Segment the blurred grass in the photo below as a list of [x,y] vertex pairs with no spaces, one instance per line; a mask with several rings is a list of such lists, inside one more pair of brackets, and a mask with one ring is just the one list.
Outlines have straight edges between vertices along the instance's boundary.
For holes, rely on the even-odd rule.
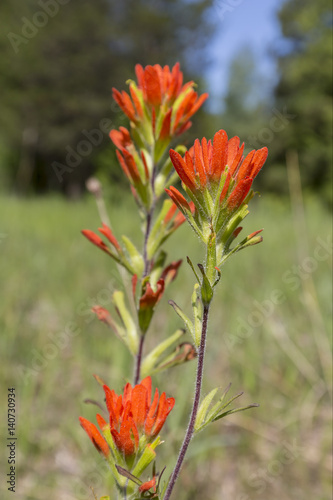
[[[204,393],[217,386],[224,388],[232,381],[231,393],[245,392],[238,404],[260,403],[260,408],[230,417],[212,425],[191,443],[188,462],[182,473],[174,497],[180,500],[231,500],[315,498],[321,500],[330,498],[330,344],[332,292],[331,283],[332,252],[331,217],[315,198],[307,198],[305,203],[306,243],[299,240],[288,200],[265,197],[252,201],[251,211],[243,234],[264,227],[264,243],[238,254],[226,264],[221,284],[214,300],[210,322]],[[133,377],[131,360],[122,345],[89,312],[92,305],[99,303],[107,307],[119,280],[114,263],[79,235],[82,228],[96,229],[101,224],[92,199],[71,203],[59,198],[37,198],[28,200],[0,197],[0,256],[2,299],[0,303],[0,347],[2,355],[0,374],[3,391],[1,435],[6,437],[6,387],[15,386],[17,395],[17,498],[21,500],[82,500],[94,497],[88,486],[94,487],[97,496],[111,492],[104,466],[77,422],[80,414],[94,421],[95,407],[82,403],[85,398],[101,399],[102,395],[92,376],[96,372],[119,391],[127,378]],[[158,467],[162,468],[170,454],[175,458],[182,438],[192,397],[194,362],[154,378],[164,391],[176,397],[176,406],[161,436],[169,441],[161,446],[158,455]],[[160,305],[149,334],[148,344],[153,345],[182,324],[166,302],[171,298],[190,313],[190,297],[194,281],[190,270],[183,264],[179,277],[168,289]],[[110,217],[116,234],[134,234],[134,240],[140,242],[139,224],[133,213],[132,200],[111,196],[108,204]],[[202,261],[202,247],[184,225],[168,242],[167,249],[172,261],[189,255],[194,262]],[[320,242],[319,238],[329,243],[321,261],[314,259]],[[296,248],[308,248],[308,255],[300,258]],[[72,337],[61,335],[67,327],[75,333]],[[2,454],[3,470],[7,472],[6,457]],[[6,484],[2,483],[4,498],[8,494]],[[168,461],[168,472],[174,462]]]

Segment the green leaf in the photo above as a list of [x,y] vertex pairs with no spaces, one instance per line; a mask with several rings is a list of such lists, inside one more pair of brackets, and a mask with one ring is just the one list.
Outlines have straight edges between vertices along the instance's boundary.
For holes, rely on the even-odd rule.
[[200,404],[195,423],[195,427],[194,428],[196,433],[202,427],[205,422],[206,418],[206,416],[209,407],[219,388],[215,388],[205,397],[201,404]]
[[123,235],[122,240],[130,257],[131,264],[137,276],[141,276],[143,272],[144,268],[144,261],[142,256],[135,246],[127,236]]
[[138,349],[139,339],[135,322],[132,317],[125,304],[124,295],[123,291],[115,291],[113,295],[113,301],[116,307],[117,312],[119,315],[124,325],[126,334],[124,337],[125,344],[126,343],[133,355],[136,355]]
[[243,394],[242,392],[229,399],[226,403],[224,402],[227,394],[232,384],[229,384],[227,388],[226,388],[218,402],[208,411],[208,409],[213,400],[216,393],[218,389],[215,389],[208,394],[203,401],[200,406],[197,417],[195,425],[195,432],[198,432],[206,427],[209,423],[214,422],[228,415],[251,408],[260,406],[257,404],[251,404],[245,407],[237,408],[226,410],[226,409],[232,402]]
[[182,310],[173,300],[169,300],[169,304],[173,307],[175,311],[178,315],[183,321],[186,327],[190,333],[194,341],[195,341],[194,332],[194,327],[192,322],[188,317]]
[[211,421],[215,421],[214,422],[228,415],[239,412],[247,410],[247,409],[259,407],[260,405],[256,403],[254,403],[247,406],[239,408],[232,409],[220,414]]
[[176,346],[173,352],[159,363],[155,368],[151,374],[154,374],[158,372],[189,361],[193,359],[197,356],[197,352],[195,348],[192,344],[188,342],[184,342]]
[[201,281],[199,278],[198,274],[196,272],[192,262],[188,256],[187,257],[187,262],[191,268],[196,278],[198,283],[199,283],[200,285]]
[[[139,477],[155,458],[156,457],[156,453],[154,449],[159,443],[160,445],[160,438],[158,438],[158,442],[156,443],[154,447],[153,444],[147,444],[142,454],[136,464],[132,472],[133,475]],[[155,439],[154,443],[157,441]]]
[[150,375],[158,363],[160,358],[171,345],[177,341],[180,337],[184,335],[185,331],[182,329],[178,329],[175,333],[162,342],[149,353],[144,359],[142,363],[141,370],[141,374],[142,378],[144,378],[149,375]]

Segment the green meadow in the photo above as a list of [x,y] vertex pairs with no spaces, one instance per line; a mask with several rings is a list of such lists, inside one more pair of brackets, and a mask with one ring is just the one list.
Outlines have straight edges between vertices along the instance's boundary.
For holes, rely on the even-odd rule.
[[[264,228],[264,242],[241,252],[226,262],[213,304],[209,327],[204,394],[219,385],[223,391],[231,381],[230,395],[245,392],[234,404],[240,406],[259,402],[260,407],[230,416],[211,425],[194,439],[174,495],[177,500],[298,500],[302,498],[325,500],[330,499],[331,401],[331,353],[332,259],[331,215],[317,198],[309,196],[292,204],[289,198],[275,198],[267,195],[252,201],[243,234]],[[93,198],[88,196],[82,201],[70,202],[58,197],[23,199],[0,197],[0,247],[1,287],[0,316],[2,361],[0,367],[2,401],[0,422],[2,435],[1,470],[9,472],[5,442],[7,435],[7,388],[14,387],[16,396],[16,493],[11,497],[3,480],[1,497],[22,500],[86,500],[112,493],[110,474],[78,422],[80,414],[94,422],[97,408],[84,399],[104,400],[102,392],[92,375],[97,373],[117,392],[132,375],[132,361],[124,346],[91,312],[92,305],[100,304],[112,311],[111,299],[113,291],[122,286],[115,263],[80,235],[81,228],[97,230],[100,220]],[[200,242],[184,223],[170,239],[166,246],[170,260],[184,259],[178,278],[168,288],[159,305],[147,339],[147,346],[153,346],[183,325],[168,303],[171,298],[189,314],[194,277],[186,262],[187,254],[195,264],[204,258]],[[176,398],[176,405],[161,434],[165,441],[158,451],[157,470],[167,465],[166,475],[171,472],[183,435],[191,404],[195,366],[194,361],[154,376],[154,384]],[[142,244],[139,219],[134,216],[134,204],[124,193],[110,193],[106,200],[115,235],[128,234],[138,246]]]

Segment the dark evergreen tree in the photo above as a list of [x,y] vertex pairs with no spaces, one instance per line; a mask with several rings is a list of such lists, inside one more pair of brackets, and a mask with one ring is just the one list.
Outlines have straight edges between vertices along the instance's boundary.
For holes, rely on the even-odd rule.
[[285,107],[288,113],[294,115],[294,119],[289,122],[281,133],[276,136],[271,153],[271,159],[277,166],[284,170],[286,150],[291,149],[298,152],[303,185],[321,192],[330,197],[331,189],[330,181],[332,153],[331,145],[332,137],[332,6],[328,0],[319,0],[315,2],[308,0],[292,0],[285,3],[279,13],[279,17],[284,37],[278,56],[280,75],[280,79],[275,92],[276,106],[281,109]]
[[111,97],[111,87],[125,88],[125,81],[134,75],[134,66],[138,61],[142,64],[173,64],[177,60],[189,62],[185,68],[194,76],[202,74],[204,60],[202,56],[209,32],[206,12],[213,0],[199,0],[191,3],[180,0],[142,0],[119,2],[112,0],[27,0],[23,2],[5,0],[0,5],[0,85],[2,89],[0,96],[0,152],[1,156],[0,177],[10,177],[15,188],[24,192],[31,190],[45,190],[52,187],[71,193],[80,192],[87,177],[91,173],[99,153],[105,146],[109,147],[108,130],[118,122],[120,114]]

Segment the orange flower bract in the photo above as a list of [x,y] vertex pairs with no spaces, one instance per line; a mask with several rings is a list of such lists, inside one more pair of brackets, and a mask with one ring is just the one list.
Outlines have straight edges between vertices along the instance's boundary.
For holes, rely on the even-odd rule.
[[[176,151],[170,149],[170,158],[180,178],[190,191],[199,196],[206,188],[214,196],[223,174],[225,177],[224,184],[219,201],[220,205],[225,202],[230,212],[240,206],[251,188],[254,179],[264,165],[268,152],[266,147],[257,151],[253,150],[243,159],[244,144],[240,145],[240,139],[236,136],[228,140],[227,134],[223,129],[215,134],[213,141],[203,138],[201,142],[196,139],[193,147],[185,154],[184,158]],[[172,186],[167,193],[178,206],[187,205],[187,200]]]
[[[103,433],[106,427],[109,427],[113,441],[118,450],[123,453],[125,457],[131,456],[138,450],[140,436],[144,435],[148,444],[157,437],[165,422],[168,415],[174,406],[175,402],[174,398],[167,398],[164,392],[160,396],[157,388],[152,400],[152,383],[150,377],[146,377],[141,382],[133,387],[128,382],[125,387],[122,395],[118,395],[106,385],[103,385],[109,417],[109,423],[99,414],[95,417]],[[104,439],[100,434],[96,427],[85,419],[80,417],[81,424],[98,450],[105,456],[108,448]]]
[[159,113],[161,112],[161,126],[159,132],[159,138],[163,139],[175,134],[180,134],[189,128],[191,125],[190,119],[202,105],[209,95],[206,93],[198,97],[198,93],[193,90],[194,82],[190,81],[183,85],[183,73],[181,72],[179,63],[176,63],[170,71],[169,66],[149,65],[144,68],[138,64],[134,67],[137,79],[137,85],[134,81],[130,83],[130,96],[124,91],[120,92],[113,87],[113,97],[122,110],[134,124],[138,125],[144,118],[145,114],[144,110],[150,115],[154,132]]

